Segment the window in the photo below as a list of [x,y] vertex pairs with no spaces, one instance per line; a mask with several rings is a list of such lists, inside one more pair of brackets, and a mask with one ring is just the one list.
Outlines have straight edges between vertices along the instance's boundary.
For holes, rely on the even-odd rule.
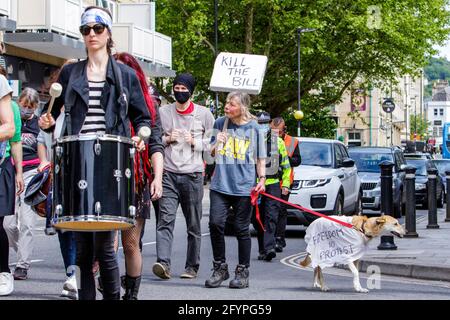
[[439,126],[443,125],[442,124],[442,121],[440,120],[435,120],[434,123],[434,125]]
[[444,109],[439,109],[439,115],[442,116],[444,115]]
[[435,108],[434,111],[434,116],[437,116],[438,114],[438,109]]
[[336,162],[336,167],[338,168],[342,166],[343,162],[343,156],[338,144],[334,144],[334,151]]
[[443,127],[438,127],[438,137],[442,137],[443,135]]
[[361,146],[361,132],[348,132],[348,146]]

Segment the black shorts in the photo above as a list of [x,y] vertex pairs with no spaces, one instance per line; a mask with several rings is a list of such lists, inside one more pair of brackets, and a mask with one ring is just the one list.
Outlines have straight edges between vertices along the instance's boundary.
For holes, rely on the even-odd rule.
[[15,198],[16,194],[15,175],[15,171],[14,167],[11,162],[10,157],[7,157],[0,166],[0,218],[9,215],[13,215],[15,212]]

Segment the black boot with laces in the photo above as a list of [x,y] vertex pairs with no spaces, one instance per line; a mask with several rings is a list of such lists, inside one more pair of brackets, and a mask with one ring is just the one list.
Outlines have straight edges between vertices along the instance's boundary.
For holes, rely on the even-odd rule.
[[229,277],[228,266],[226,263],[213,261],[213,273],[209,279],[205,281],[205,286],[208,288],[216,288],[220,286],[222,282],[228,279]]
[[249,272],[248,268],[244,265],[237,265],[235,272],[235,279],[231,280],[229,284],[230,289],[231,288],[238,288],[236,289],[247,288],[249,285]]

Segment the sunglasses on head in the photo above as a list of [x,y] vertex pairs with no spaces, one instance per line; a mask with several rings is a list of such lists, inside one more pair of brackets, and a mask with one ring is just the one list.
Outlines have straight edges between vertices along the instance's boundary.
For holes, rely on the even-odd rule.
[[95,34],[102,34],[104,31],[106,27],[105,25],[101,24],[96,24],[93,26],[84,25],[80,27],[80,33],[85,36],[89,35],[92,29],[94,30]]

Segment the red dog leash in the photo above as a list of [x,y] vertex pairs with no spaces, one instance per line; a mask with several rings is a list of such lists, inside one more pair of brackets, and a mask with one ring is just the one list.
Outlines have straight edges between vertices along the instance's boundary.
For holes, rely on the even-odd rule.
[[282,199],[276,197],[264,192],[257,192],[253,189],[251,192],[251,202],[254,207],[255,205],[256,211],[256,219],[264,231],[265,231],[264,227],[260,219],[260,216],[259,209],[257,201],[259,194],[270,198],[277,201],[295,208],[308,213],[327,219],[342,225],[346,227],[351,228],[353,229],[353,225],[333,218],[329,216],[325,215],[291,203]]

